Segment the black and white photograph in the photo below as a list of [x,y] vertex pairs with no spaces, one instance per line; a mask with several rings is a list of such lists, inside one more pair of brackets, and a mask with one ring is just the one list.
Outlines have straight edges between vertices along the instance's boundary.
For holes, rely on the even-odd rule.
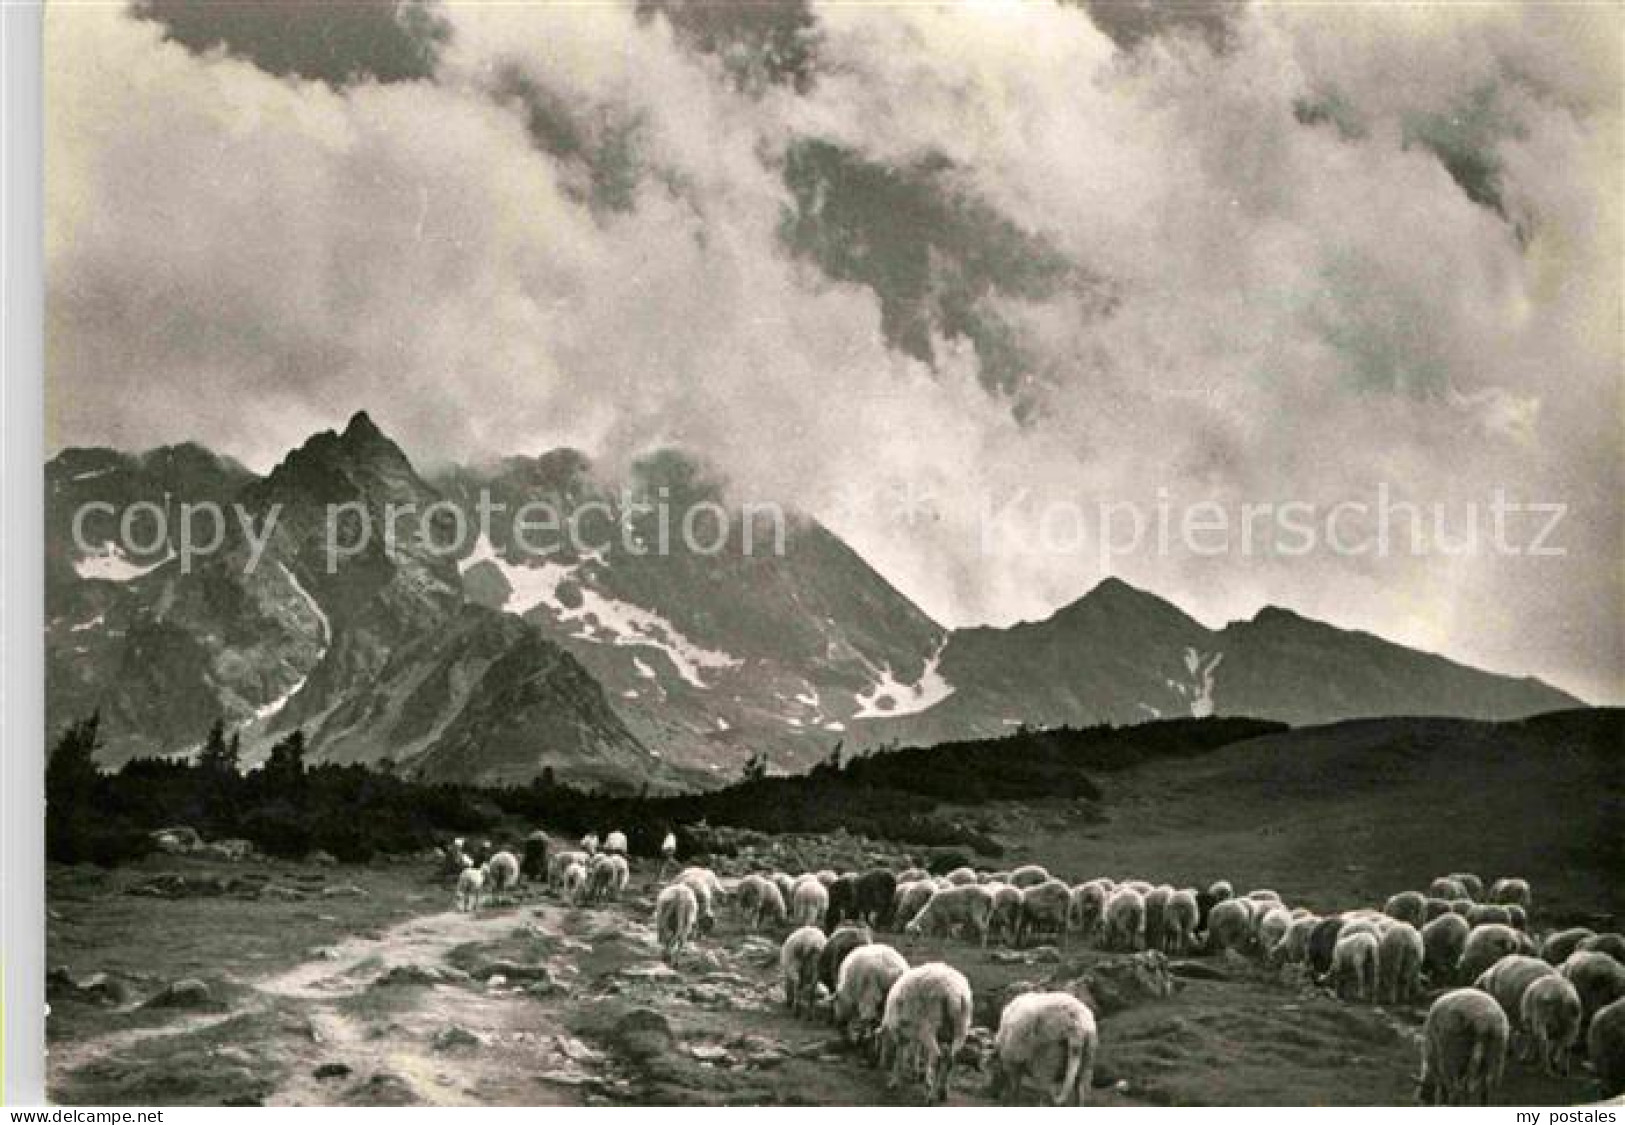
[[1218,0],[53,0],[41,12],[42,371],[43,418],[4,411],[6,427],[40,428],[37,522],[6,521],[6,551],[43,565],[41,629],[6,659],[42,673],[43,860],[5,878],[43,888],[44,1101],[102,1107],[1282,1106],[1621,1107],[1625,1094],[1625,10],[1619,3]]

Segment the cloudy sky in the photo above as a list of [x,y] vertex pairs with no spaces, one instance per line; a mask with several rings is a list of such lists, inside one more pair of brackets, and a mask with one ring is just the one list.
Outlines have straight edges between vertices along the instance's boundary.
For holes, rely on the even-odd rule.
[[[49,444],[139,447],[195,438],[263,470],[304,437],[363,407],[422,464],[577,445],[611,466],[673,444],[703,454],[741,497],[788,500],[819,515],[945,624],[1041,617],[1113,571],[1215,624],[1272,602],[1496,669],[1542,675],[1593,700],[1625,700],[1621,491],[1621,65],[1619,9],[1605,5],[1161,5],[1127,2],[461,4],[152,1],[50,5],[47,18]],[[1381,487],[1460,543],[1478,509],[1477,549],[1345,553],[1147,547],[1102,560],[1099,503],[1186,512],[1191,505],[1374,503]],[[1568,508],[1548,541],[1562,556],[1512,555],[1487,543],[1494,492]],[[1527,546],[1547,519],[1524,516],[1504,541]]]

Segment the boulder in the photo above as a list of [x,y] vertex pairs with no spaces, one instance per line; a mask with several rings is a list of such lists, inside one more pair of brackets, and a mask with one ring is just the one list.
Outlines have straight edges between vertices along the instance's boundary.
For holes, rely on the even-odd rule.
[[186,978],[173,982],[146,1003],[148,1007],[196,1009],[214,1007],[215,1003],[211,988],[204,982],[194,978]]
[[648,1008],[638,1008],[631,1010],[615,1022],[610,1034],[611,1040],[620,1052],[634,1059],[645,1059],[671,1052],[675,1043],[675,1035],[667,1018],[659,1012]]

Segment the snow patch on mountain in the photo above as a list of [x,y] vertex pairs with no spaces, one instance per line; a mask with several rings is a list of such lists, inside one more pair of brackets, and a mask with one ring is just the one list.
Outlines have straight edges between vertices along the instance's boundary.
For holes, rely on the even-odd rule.
[[83,579],[125,583],[147,575],[175,558],[173,552],[147,566],[131,562],[117,543],[108,542],[103,545],[103,552],[76,560],[73,565],[76,573]]
[[[682,679],[698,689],[708,688],[701,671],[734,668],[743,663],[725,652],[705,648],[689,639],[663,616],[639,606],[610,597],[575,578],[585,563],[567,565],[551,562],[529,565],[513,564],[497,555],[487,536],[482,535],[470,555],[458,565],[464,574],[473,566],[485,562],[499,569],[510,591],[501,609],[518,616],[543,607],[558,621],[580,625],[573,638],[597,643],[654,648],[664,653]],[[566,580],[574,580],[573,598],[578,605],[567,605],[559,592]],[[639,674],[653,679],[652,669],[638,661]]]
[[1192,717],[1203,718],[1212,716],[1215,712],[1214,691],[1214,679],[1216,670],[1223,658],[1223,652],[1205,654],[1193,647],[1187,646],[1184,651],[1183,662],[1191,682],[1185,683],[1170,679],[1167,683],[1175,693],[1188,702],[1189,711]]
[[[276,565],[287,580],[295,594],[299,596],[320,626],[323,648],[311,665],[312,669],[320,663],[332,641],[332,630],[330,621],[320,605],[286,565],[279,561]],[[301,676],[283,693],[255,710],[255,722],[268,721],[283,709],[292,698],[304,687],[309,678],[309,672]]]
[[877,681],[869,691],[855,694],[854,699],[859,709],[852,718],[886,718],[923,712],[952,695],[955,689],[940,673],[939,667],[943,645],[927,661],[918,682],[905,684],[897,680],[889,664],[877,671]]

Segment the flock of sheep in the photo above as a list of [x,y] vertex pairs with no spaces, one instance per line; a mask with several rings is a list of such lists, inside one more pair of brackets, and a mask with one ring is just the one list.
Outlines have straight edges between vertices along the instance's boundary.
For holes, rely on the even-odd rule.
[[[1223,880],[1204,890],[1098,878],[1072,886],[1029,864],[1010,872],[979,872],[966,866],[935,878],[923,870],[749,874],[727,886],[709,868],[690,866],[657,893],[654,922],[664,958],[674,964],[694,936],[711,931],[719,905],[729,901],[750,930],[790,930],[779,951],[786,1004],[793,1013],[813,1013],[820,986],[832,997],[830,1013],[842,1036],[887,1070],[890,1088],[910,1074],[921,1076],[929,1099],[942,1101],[971,1025],[972,990],[966,976],[942,961],[912,966],[897,948],[873,940],[873,931],[892,929],[911,941],[925,934],[1023,946],[1042,935],[1124,953],[1150,949],[1178,955],[1231,950],[1274,967],[1298,966],[1347,1001],[1405,1005],[1441,988],[1424,1021],[1419,1097],[1428,1104],[1487,1104],[1497,1091],[1511,1047],[1552,1074],[1565,1073],[1582,1050],[1608,1095],[1625,1093],[1625,936],[1577,928],[1537,934],[1531,926],[1532,891],[1525,880],[1503,877],[1488,887],[1468,872],[1442,876],[1424,891],[1401,891],[1383,905],[1322,916],[1262,889],[1239,895]],[[1021,994],[1005,1006],[994,1041],[993,1094],[1012,1104],[1033,1086],[1050,1105],[1085,1103],[1100,1038],[1091,1010],[1068,991]],[[628,879],[624,835],[610,832],[602,849],[557,853],[545,864],[549,888],[574,904],[618,898]],[[476,900],[486,888],[499,897],[517,881],[518,863],[506,852],[462,871],[457,900],[464,907],[466,877]]]

